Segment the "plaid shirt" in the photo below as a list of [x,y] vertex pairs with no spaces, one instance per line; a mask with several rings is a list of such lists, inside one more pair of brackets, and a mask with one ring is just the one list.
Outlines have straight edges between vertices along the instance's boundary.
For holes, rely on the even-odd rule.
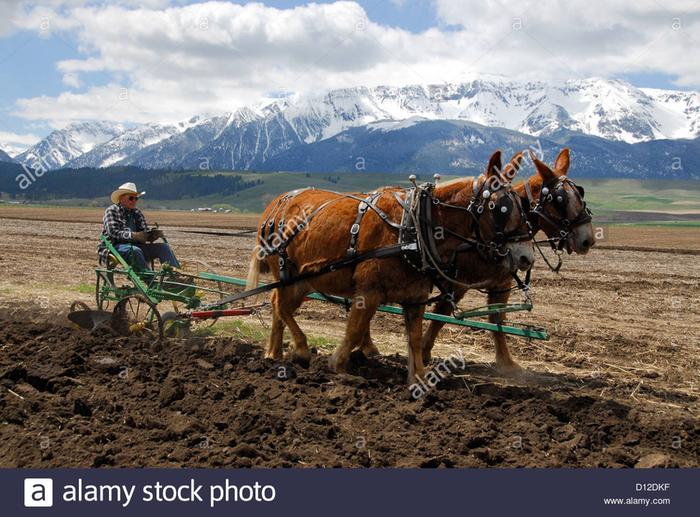
[[[147,231],[147,224],[144,215],[139,209],[128,210],[120,205],[114,204],[106,208],[103,218],[103,229],[102,234],[115,246],[122,243],[133,243],[132,235],[132,231]],[[107,248],[101,242],[98,246],[98,253],[101,262],[105,262],[109,252]]]

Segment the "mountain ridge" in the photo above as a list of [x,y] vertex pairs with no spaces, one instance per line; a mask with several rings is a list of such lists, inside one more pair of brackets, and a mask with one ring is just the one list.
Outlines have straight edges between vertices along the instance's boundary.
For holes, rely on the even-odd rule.
[[[667,143],[682,140],[692,141],[700,135],[700,93],[639,88],[620,80],[590,79],[552,83],[515,81],[497,78],[477,78],[463,83],[342,88],[308,95],[294,95],[220,115],[194,117],[187,122],[174,125],[150,124],[129,128],[105,122],[71,124],[66,131],[56,131],[17,158],[18,162],[36,167],[38,159],[49,169],[61,167],[102,167],[108,165],[133,165],[144,168],[244,170],[290,169],[283,157],[299,162],[297,156],[353,128],[370,128],[379,123],[391,124],[415,120],[469,122],[485,127],[519,133],[517,140],[530,141],[537,138],[549,141],[559,141],[563,135],[572,134],[604,140],[595,145],[586,139],[581,152],[601,144],[609,155],[619,142],[631,145],[648,142],[667,142],[656,147],[679,149],[678,145]],[[651,168],[648,164],[640,164],[645,175]],[[422,146],[430,141],[430,135],[424,135]],[[335,163],[337,157],[328,156],[328,164]],[[327,143],[320,146],[329,149],[338,147]],[[51,146],[60,146],[61,152],[55,153]],[[431,126],[421,123],[417,126],[426,130]]]

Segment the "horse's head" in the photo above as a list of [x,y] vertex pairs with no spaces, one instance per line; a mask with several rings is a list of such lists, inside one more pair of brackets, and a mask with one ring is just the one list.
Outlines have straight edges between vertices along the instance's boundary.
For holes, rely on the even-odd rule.
[[523,201],[529,208],[533,225],[542,229],[558,250],[566,249],[568,253],[586,254],[595,243],[595,237],[591,219],[591,213],[584,200],[584,189],[573,182],[567,175],[570,163],[569,150],[565,148],[559,154],[552,169],[530,153],[538,175],[530,179],[528,186],[531,193],[522,192]]
[[503,261],[513,271],[530,269],[534,262],[534,251],[526,213],[517,194],[511,187],[511,181],[519,169],[523,158],[522,152],[503,168],[500,151],[496,151],[490,158],[486,171],[472,182],[472,197],[468,209],[474,220],[477,240],[486,245],[486,250],[492,258]]

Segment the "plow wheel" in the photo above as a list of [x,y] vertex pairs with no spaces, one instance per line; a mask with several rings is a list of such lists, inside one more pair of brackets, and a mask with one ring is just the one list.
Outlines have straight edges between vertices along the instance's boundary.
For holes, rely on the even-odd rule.
[[156,340],[162,340],[164,330],[161,316],[154,304],[141,295],[133,295],[122,299],[116,305],[113,312],[112,321],[112,325],[113,329],[124,336],[139,335],[149,336]]

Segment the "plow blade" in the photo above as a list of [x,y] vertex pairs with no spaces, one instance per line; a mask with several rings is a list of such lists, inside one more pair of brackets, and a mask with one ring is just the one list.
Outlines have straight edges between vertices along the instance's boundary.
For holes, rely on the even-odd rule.
[[81,310],[68,313],[68,319],[72,322],[85,329],[92,331],[99,326],[106,322],[109,322],[112,318],[112,312],[97,310]]

